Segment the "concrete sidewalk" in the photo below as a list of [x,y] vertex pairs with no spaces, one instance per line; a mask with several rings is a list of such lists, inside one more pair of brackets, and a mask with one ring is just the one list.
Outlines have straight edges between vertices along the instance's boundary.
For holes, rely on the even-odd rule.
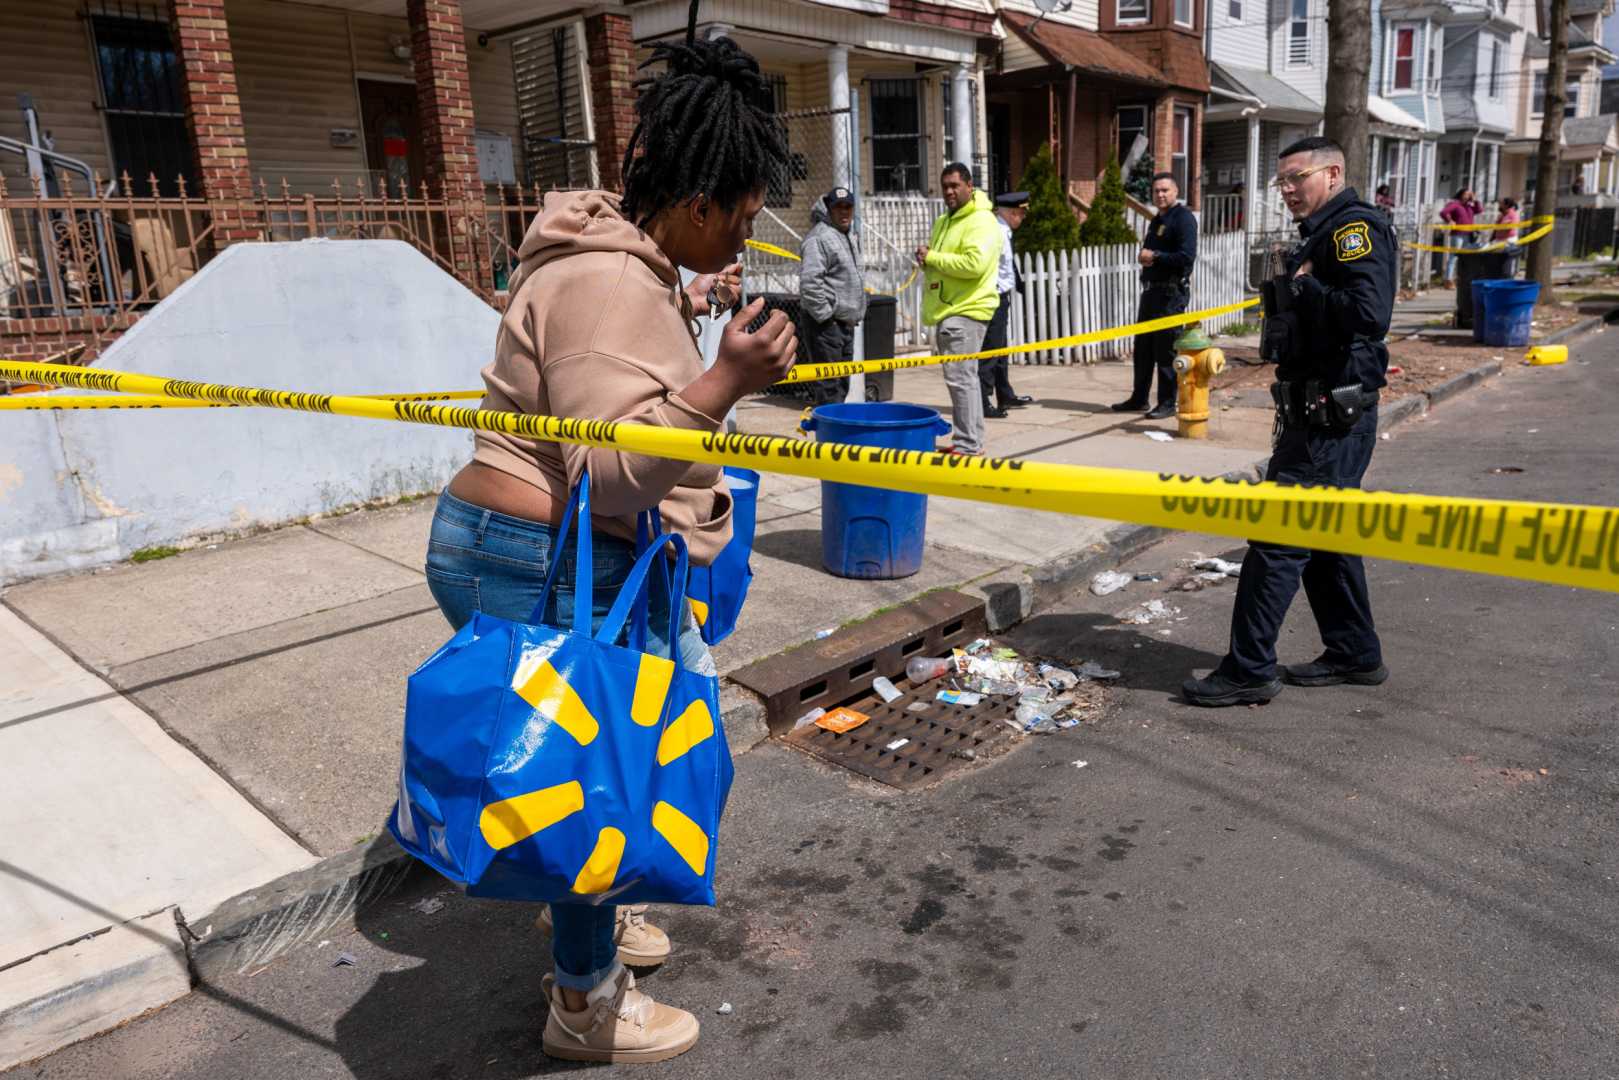
[[[24,583],[0,595],[0,663],[8,664],[0,710],[0,763],[16,779],[0,802],[0,836],[8,837],[0,879],[0,1026],[25,1030],[28,1056],[96,1030],[58,1023],[40,1003],[97,984],[128,988],[110,1024],[171,999],[176,991],[174,920],[183,925],[194,971],[249,970],[345,917],[397,867],[367,855],[394,801],[405,677],[449,635],[420,572],[435,500],[428,499],[311,522],[162,559]],[[1155,529],[949,499],[932,500],[923,570],[904,581],[849,581],[820,568],[819,482],[769,474],[762,482],[752,590],[744,626],[715,652],[723,674],[935,588],[993,588],[992,627],[1027,616],[1040,589],[1058,590],[1150,541]],[[1040,403],[988,424],[991,454],[1202,475],[1252,474],[1269,454],[1270,410],[1238,406],[1215,409],[1209,442],[1153,441],[1144,432],[1176,428],[1106,409],[1128,394],[1129,366],[1018,367],[1012,381]],[[120,981],[116,963],[57,970],[48,950],[113,927],[123,934],[156,911],[169,936],[136,933],[140,941],[164,943],[168,978],[144,997]],[[724,702],[733,748],[740,753],[766,737],[759,708],[740,688],[727,687]],[[784,434],[795,426],[800,409],[787,401],[757,398],[738,410],[745,431]],[[938,370],[900,372],[895,398],[948,408]]]

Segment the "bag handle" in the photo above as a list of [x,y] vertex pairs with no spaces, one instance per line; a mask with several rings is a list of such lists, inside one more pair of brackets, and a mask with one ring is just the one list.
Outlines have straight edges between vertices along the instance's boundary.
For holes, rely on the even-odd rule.
[[665,558],[663,551],[666,544],[674,543],[677,554],[677,559],[670,585],[670,620],[668,640],[671,660],[678,656],[678,637],[683,620],[688,571],[688,554],[685,539],[677,533],[660,534],[637,559],[595,638],[599,643],[612,644],[617,640],[634,604],[647,584],[648,575],[654,563]]
[[[650,590],[646,590],[638,599],[631,611],[630,646],[638,651],[645,651],[649,628],[649,612]],[[638,512],[636,551],[638,556],[644,552],[662,532],[661,516],[657,507]],[[669,585],[666,566],[664,579],[666,590]]]
[[577,516],[579,526],[576,544],[576,568],[572,628],[575,632],[589,634],[594,604],[593,589],[593,554],[588,471],[584,471],[570,498],[562,522],[558,528],[544,585],[538,602],[528,620],[529,625],[540,624],[558,574],[569,532]]

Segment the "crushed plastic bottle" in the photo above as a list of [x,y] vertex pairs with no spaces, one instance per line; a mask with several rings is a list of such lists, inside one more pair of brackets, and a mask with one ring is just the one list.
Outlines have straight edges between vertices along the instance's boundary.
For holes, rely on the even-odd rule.
[[1120,671],[1105,668],[1093,661],[1086,661],[1078,668],[1078,675],[1084,678],[1099,681],[1106,681],[1116,679],[1122,675]]
[[1095,596],[1106,596],[1123,588],[1133,581],[1132,575],[1114,571],[1104,571],[1094,575],[1089,589]]
[[816,707],[797,719],[794,724],[793,730],[797,730],[810,725],[826,713],[825,709],[821,707]]
[[890,680],[885,677],[879,676],[873,680],[872,688],[886,703],[891,703],[904,695],[898,690]]
[[920,684],[942,676],[950,672],[954,666],[949,658],[914,657],[907,662],[906,677],[912,684]]

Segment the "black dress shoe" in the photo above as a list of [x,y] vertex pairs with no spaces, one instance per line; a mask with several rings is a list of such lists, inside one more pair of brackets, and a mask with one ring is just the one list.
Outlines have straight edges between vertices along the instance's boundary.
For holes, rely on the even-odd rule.
[[1109,406],[1112,412],[1133,412],[1146,410],[1147,406],[1146,402],[1142,401],[1137,401],[1132,399]]
[[1033,404],[1035,399],[1030,396],[1022,395],[1014,395],[1009,402],[1001,407],[1008,409],[1024,407]]
[[1158,420],[1170,418],[1176,415],[1176,405],[1173,403],[1161,403],[1145,414],[1144,419],[1151,420]]
[[1357,685],[1381,685],[1389,676],[1389,670],[1381,663],[1368,667],[1346,667],[1333,663],[1324,656],[1310,663],[1283,666],[1282,679],[1290,685],[1302,687],[1322,687],[1349,683]]
[[1006,418],[1009,414],[1005,409],[990,407],[985,407],[984,414],[985,418],[995,419]]
[[1216,670],[1204,679],[1187,679],[1182,686],[1183,697],[1190,704],[1206,707],[1219,707],[1246,704],[1265,704],[1278,695],[1282,689],[1281,680],[1273,678],[1267,682],[1240,682],[1229,678]]

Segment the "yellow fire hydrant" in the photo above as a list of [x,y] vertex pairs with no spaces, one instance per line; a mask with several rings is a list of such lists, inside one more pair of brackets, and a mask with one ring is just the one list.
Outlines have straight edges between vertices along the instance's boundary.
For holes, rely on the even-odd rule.
[[1180,437],[1188,439],[1208,439],[1209,390],[1211,378],[1224,370],[1225,358],[1222,350],[1213,346],[1202,330],[1194,327],[1187,330],[1174,343],[1176,354],[1173,364],[1178,383],[1177,410]]

